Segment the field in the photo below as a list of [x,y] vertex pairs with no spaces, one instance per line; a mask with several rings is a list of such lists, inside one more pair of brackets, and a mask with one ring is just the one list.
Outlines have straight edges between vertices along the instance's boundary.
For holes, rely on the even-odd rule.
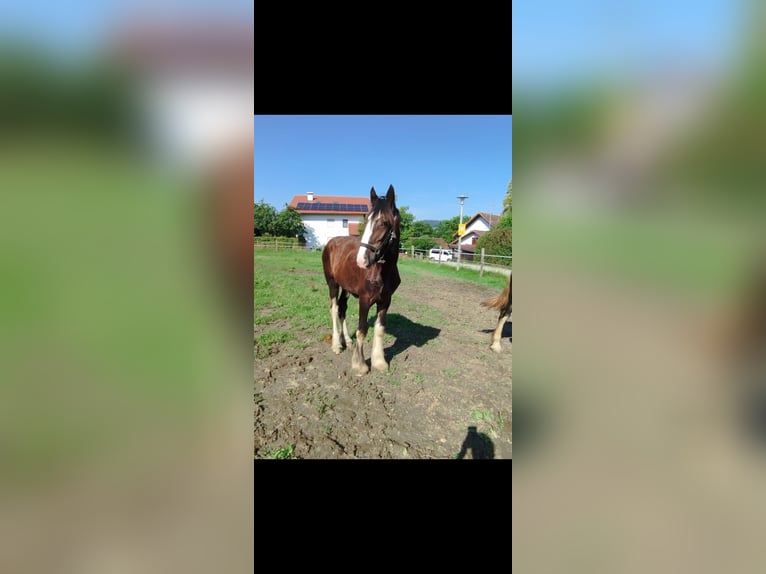
[[[254,457],[323,459],[342,458],[426,459],[437,458],[512,458],[512,384],[511,321],[506,324],[502,340],[503,352],[497,355],[488,348],[498,313],[480,306],[480,302],[501,292],[507,277],[489,272],[480,278],[477,272],[400,258],[399,267],[402,281],[389,310],[384,352],[390,365],[388,373],[374,372],[358,378],[351,371],[351,348],[336,356],[330,349],[332,328],[328,295],[319,252],[255,250],[254,261]],[[348,323],[353,334],[358,317],[357,300],[349,300]],[[370,361],[371,335],[365,343],[365,357]]]

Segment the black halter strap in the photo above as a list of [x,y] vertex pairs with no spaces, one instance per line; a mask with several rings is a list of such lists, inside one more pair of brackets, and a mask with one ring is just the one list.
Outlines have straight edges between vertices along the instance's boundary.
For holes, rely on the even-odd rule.
[[362,242],[359,244],[373,252],[374,256],[373,264],[378,262],[385,263],[385,260],[381,258],[383,258],[385,254],[385,250],[396,238],[396,234],[394,229],[392,228],[387,238],[383,241],[376,247],[372,245]]

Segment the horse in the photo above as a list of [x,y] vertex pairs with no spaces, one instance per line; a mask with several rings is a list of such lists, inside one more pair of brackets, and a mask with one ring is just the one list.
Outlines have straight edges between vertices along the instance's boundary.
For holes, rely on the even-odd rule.
[[359,377],[369,372],[363,353],[363,346],[368,330],[368,313],[371,306],[377,305],[371,360],[372,368],[385,372],[388,368],[383,351],[383,338],[385,333],[386,315],[393,294],[401,283],[397,265],[399,253],[400,215],[395,203],[394,187],[390,185],[384,198],[378,197],[374,188],[370,189],[371,209],[367,215],[366,224],[361,240],[358,236],[342,236],[331,238],[323,249],[322,256],[324,274],[329,290],[333,326],[332,349],[337,355],[351,342],[346,323],[346,314],[349,293],[359,299],[359,319],[354,350],[352,356],[352,369]]
[[249,210],[243,209],[252,194],[254,178],[253,137],[251,132],[249,136],[239,139],[231,139],[211,156],[204,168],[201,184],[200,204],[203,226],[209,248],[208,259],[222,295],[222,299],[231,309],[231,315],[241,327],[250,328],[247,319],[252,305],[253,263],[253,246],[251,238],[251,223]]
[[508,279],[508,283],[502,293],[497,296],[482,302],[481,305],[490,308],[494,308],[500,310],[497,326],[492,335],[490,349],[496,352],[501,352],[501,347],[500,342],[502,330],[505,323],[510,317],[512,308],[512,272]]

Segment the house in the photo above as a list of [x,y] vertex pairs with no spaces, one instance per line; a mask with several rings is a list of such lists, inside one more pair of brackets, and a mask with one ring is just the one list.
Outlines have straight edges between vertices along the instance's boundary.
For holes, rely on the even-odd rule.
[[[466,222],[466,232],[460,239],[460,248],[462,252],[473,253],[476,242],[482,235],[491,230],[492,227],[497,224],[501,217],[500,215],[489,213],[479,212]],[[458,250],[458,238],[457,237],[450,243],[450,247],[454,250]]]
[[211,19],[180,22],[163,20],[150,13],[141,18],[127,19],[114,31],[111,49],[112,56],[121,69],[130,75],[140,115],[138,128],[143,135],[144,144],[151,157],[175,167],[197,171],[205,169],[208,163],[218,161],[218,156],[227,153],[227,146],[233,141],[253,139],[252,122],[246,119],[253,107],[254,90],[253,53],[254,33],[252,23]]
[[320,247],[326,244],[330,238],[338,236],[359,235],[359,225],[364,222],[371,206],[369,197],[318,196],[311,191],[304,195],[295,195],[289,205],[299,213],[307,231],[306,238],[308,247]]

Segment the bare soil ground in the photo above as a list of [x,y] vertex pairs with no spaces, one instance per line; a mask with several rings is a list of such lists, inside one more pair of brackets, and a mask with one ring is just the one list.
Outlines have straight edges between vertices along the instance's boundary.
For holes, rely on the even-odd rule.
[[[320,339],[315,332],[299,332],[295,335],[306,348],[284,345],[265,359],[255,359],[254,392],[254,458],[273,458],[276,450],[295,445],[290,458],[322,459],[351,458],[375,459],[492,458],[512,459],[512,322],[506,322],[501,343],[503,350],[499,355],[489,349],[491,334],[497,322],[497,311],[481,307],[479,303],[500,291],[459,279],[427,275],[406,278],[405,274],[389,309],[384,351],[390,365],[388,373],[373,371],[360,377],[351,373],[351,347],[336,356],[330,348],[332,330],[328,298],[326,335]],[[354,332],[359,313],[357,299],[349,299],[349,331]],[[372,332],[370,328],[364,349],[365,359],[370,360]]]

